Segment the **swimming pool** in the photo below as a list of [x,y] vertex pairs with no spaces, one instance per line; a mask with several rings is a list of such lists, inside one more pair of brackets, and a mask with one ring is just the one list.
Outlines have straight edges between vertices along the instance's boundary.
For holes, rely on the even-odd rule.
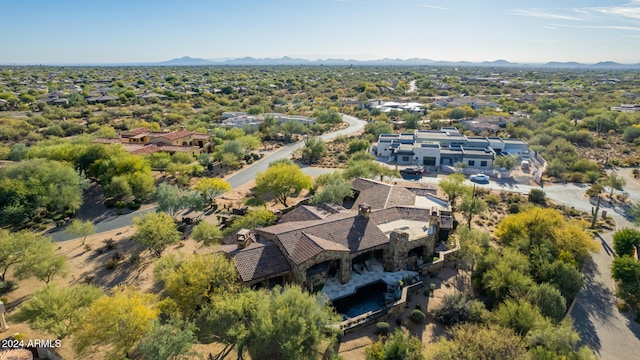
[[363,286],[357,289],[355,294],[350,295],[334,300],[333,305],[337,313],[341,314],[347,318],[352,318],[365,313],[383,308],[385,304],[385,299],[384,295],[386,291],[387,287],[386,283],[382,280]]

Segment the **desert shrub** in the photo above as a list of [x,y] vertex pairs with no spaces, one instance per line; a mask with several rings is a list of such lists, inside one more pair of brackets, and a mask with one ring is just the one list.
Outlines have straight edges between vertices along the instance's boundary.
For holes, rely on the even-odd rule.
[[489,194],[484,197],[484,201],[489,205],[495,205],[499,204],[501,200],[499,196],[495,194]]
[[508,208],[509,213],[514,214],[516,214],[520,212],[520,208],[519,204],[515,203],[513,203],[509,205],[509,210]]
[[477,300],[470,298],[466,293],[457,292],[445,296],[440,306],[434,310],[434,316],[436,320],[446,326],[450,326],[462,322],[481,322],[484,314],[486,311],[484,304]]
[[111,250],[115,249],[117,245],[115,241],[111,238],[104,240],[105,245],[105,249],[107,250]]
[[423,324],[426,319],[426,315],[420,310],[413,310],[411,313],[410,317],[411,321],[417,324]]
[[120,262],[121,261],[113,257],[111,258],[109,258],[105,263],[105,268],[108,270],[112,270],[116,269]]
[[376,333],[380,335],[386,336],[389,332],[390,326],[387,322],[378,322],[376,326]]
[[528,195],[528,200],[533,203],[544,204],[546,201],[546,195],[544,191],[539,189],[531,189],[531,190]]

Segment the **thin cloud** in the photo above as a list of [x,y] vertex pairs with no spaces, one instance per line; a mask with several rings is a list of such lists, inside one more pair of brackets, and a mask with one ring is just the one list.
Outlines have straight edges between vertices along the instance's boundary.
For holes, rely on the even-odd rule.
[[615,30],[634,31],[640,31],[640,27],[636,26],[629,26],[607,25],[579,25],[557,24],[549,24],[549,26],[558,27],[568,28],[591,29]]
[[579,21],[583,21],[583,19],[574,16],[559,14],[551,13],[546,11],[542,11],[533,9],[515,9],[510,11],[510,14],[521,16],[525,16],[532,17],[548,19],[563,20]]
[[432,9],[447,11],[452,9],[449,8],[438,6],[426,4],[418,4],[419,8],[420,7]]
[[630,18],[635,19],[640,19],[640,1],[633,1],[625,5],[619,6],[599,7],[587,8],[587,10],[607,15],[618,16]]

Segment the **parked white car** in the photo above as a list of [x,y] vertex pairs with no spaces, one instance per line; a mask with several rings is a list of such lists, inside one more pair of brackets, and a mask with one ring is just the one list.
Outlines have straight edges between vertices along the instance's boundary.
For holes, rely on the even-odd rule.
[[484,174],[476,174],[470,176],[470,181],[478,183],[489,183],[490,179],[489,176],[488,176]]

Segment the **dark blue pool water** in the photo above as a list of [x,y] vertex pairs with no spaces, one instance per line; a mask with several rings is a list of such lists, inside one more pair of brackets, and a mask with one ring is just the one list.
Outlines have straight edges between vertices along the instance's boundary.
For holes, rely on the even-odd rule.
[[385,301],[384,295],[386,291],[387,287],[386,283],[382,280],[366,285],[357,289],[356,293],[333,301],[333,305],[337,312],[349,318],[352,318],[370,311],[378,310],[384,307]]

